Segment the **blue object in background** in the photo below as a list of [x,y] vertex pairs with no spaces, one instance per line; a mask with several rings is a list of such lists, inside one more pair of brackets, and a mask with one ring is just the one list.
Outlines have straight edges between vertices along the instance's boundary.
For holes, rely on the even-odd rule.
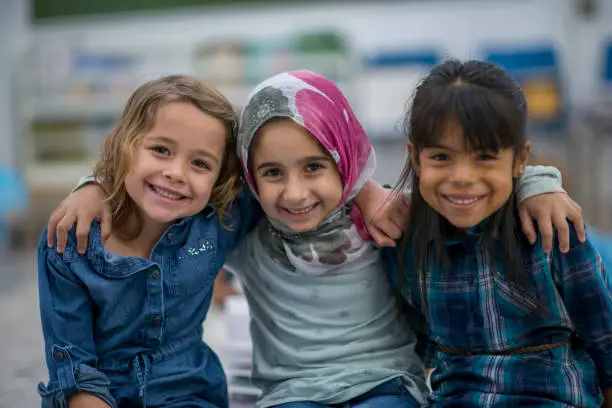
[[603,80],[606,85],[612,85],[612,42],[608,42],[605,46],[603,60]]
[[592,245],[599,253],[603,261],[605,267],[608,274],[608,279],[612,279],[612,234],[605,234],[595,229],[589,228],[587,231],[587,237]]
[[28,196],[25,184],[21,176],[17,173],[5,167],[0,166],[0,244],[6,244],[8,236],[8,217],[12,214],[24,214],[27,210]]
[[413,50],[407,49],[405,50],[400,50],[386,51],[370,55],[364,58],[364,67],[368,69],[381,69],[392,68],[415,67],[430,69],[442,61],[439,53],[434,50]]
[[558,108],[554,114],[547,118],[530,117],[530,126],[532,130],[545,132],[565,130],[566,124],[566,117],[561,80],[560,66],[556,50],[552,45],[526,45],[511,48],[505,47],[492,47],[485,49],[484,56],[486,60],[497,64],[502,67],[525,88],[541,85],[545,87],[552,85],[553,93],[548,96],[552,99],[557,98],[556,104]]

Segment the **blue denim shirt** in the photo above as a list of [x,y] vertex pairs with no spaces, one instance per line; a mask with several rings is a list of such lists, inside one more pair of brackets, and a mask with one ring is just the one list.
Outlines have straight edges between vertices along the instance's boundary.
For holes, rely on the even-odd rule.
[[[202,347],[202,325],[210,305],[214,279],[224,263],[227,253],[232,250],[261,217],[262,213],[258,203],[250,197],[242,196],[232,205],[232,230],[223,228],[213,208],[209,207],[197,215],[180,220],[168,228],[153,248],[150,259],[114,255],[102,248],[99,224],[93,223],[89,237],[89,246],[85,255],[77,253],[74,229],[70,234],[64,253],[60,254],[53,248],[47,248],[44,232],[38,250],[39,297],[46,358],[50,381],[47,386],[40,384],[39,391],[45,405],[51,407],[67,407],[67,399],[80,391],[89,392],[103,399],[112,407],[117,407],[111,373],[162,360],[172,356]],[[151,378],[139,379],[142,394],[147,384],[160,379]],[[186,363],[180,363],[183,374],[194,370]],[[225,378],[220,365],[214,375],[222,377],[222,382],[225,387]],[[192,387],[197,387],[199,382],[193,382]]]

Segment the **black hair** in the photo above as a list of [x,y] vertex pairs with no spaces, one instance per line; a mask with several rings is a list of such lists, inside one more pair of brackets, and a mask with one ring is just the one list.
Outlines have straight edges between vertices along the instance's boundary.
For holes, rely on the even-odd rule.
[[[465,139],[466,148],[472,151],[497,151],[508,148],[514,149],[516,155],[524,150],[527,112],[525,97],[519,85],[501,68],[491,63],[475,60],[464,62],[449,60],[435,67],[418,85],[411,105],[404,120],[405,131],[414,149],[413,157],[418,158],[418,154],[422,149],[437,145],[449,124],[459,126]],[[419,190],[419,176],[416,170],[417,164],[408,159],[399,181],[398,189],[411,188],[411,205],[405,235],[400,246],[398,272],[400,291],[405,278],[404,266],[408,249],[411,243],[416,276],[421,283],[417,287],[423,287],[431,262],[436,262],[446,268],[450,267],[443,239],[459,231],[426,203]],[[519,288],[527,288],[521,254],[521,243],[524,238],[519,231],[515,190],[517,181],[515,178],[510,198],[489,220],[483,230],[482,241],[489,254],[490,261],[494,263],[498,256],[503,256],[506,276],[510,282],[517,284]],[[502,249],[495,243],[499,238],[504,244]]]

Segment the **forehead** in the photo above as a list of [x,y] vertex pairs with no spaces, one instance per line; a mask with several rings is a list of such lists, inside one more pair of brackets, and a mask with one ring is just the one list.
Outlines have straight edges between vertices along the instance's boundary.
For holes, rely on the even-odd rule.
[[295,161],[306,157],[319,156],[323,155],[330,158],[329,154],[310,132],[297,123],[290,119],[280,119],[266,123],[257,131],[251,153],[255,161],[268,160],[273,160],[279,162],[286,162]]
[[449,120],[438,128],[438,132],[434,132],[430,140],[423,146],[424,148],[433,147],[445,147],[459,152],[492,151],[499,151],[501,147],[498,138],[494,135],[490,134],[486,134],[467,133],[463,126],[458,122],[454,120]]
[[159,108],[155,116],[155,121],[153,127],[145,136],[145,140],[155,138],[161,138],[166,140],[166,142],[174,143],[188,148],[203,149],[210,151],[222,152],[225,147],[227,131],[223,122],[213,116],[202,111],[190,103],[182,102],[174,102]]

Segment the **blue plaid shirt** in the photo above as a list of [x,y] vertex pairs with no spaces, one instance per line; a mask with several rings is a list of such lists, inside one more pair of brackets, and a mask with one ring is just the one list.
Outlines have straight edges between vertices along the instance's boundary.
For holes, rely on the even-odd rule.
[[[550,255],[545,254],[539,241],[533,246],[526,244],[523,249],[523,259],[528,282],[535,290],[530,292],[519,288],[505,277],[503,260],[491,261],[482,244],[479,231],[471,231],[465,238],[445,241],[451,267],[447,270],[432,263],[425,283],[416,281],[411,245],[406,254],[406,271],[401,294],[414,329],[421,335],[417,350],[428,367],[435,367],[431,380],[433,392],[430,398],[434,406],[565,406],[594,407],[602,404],[602,390],[612,386],[612,298],[601,258],[588,241],[581,245],[573,229],[569,254],[560,254],[557,244]],[[554,343],[570,337],[574,338],[571,343],[540,352],[510,355],[494,355],[490,353],[528,346]],[[385,248],[382,255],[393,283],[397,288],[397,249]],[[437,344],[452,350],[477,352],[482,354],[467,356],[445,353]]]

